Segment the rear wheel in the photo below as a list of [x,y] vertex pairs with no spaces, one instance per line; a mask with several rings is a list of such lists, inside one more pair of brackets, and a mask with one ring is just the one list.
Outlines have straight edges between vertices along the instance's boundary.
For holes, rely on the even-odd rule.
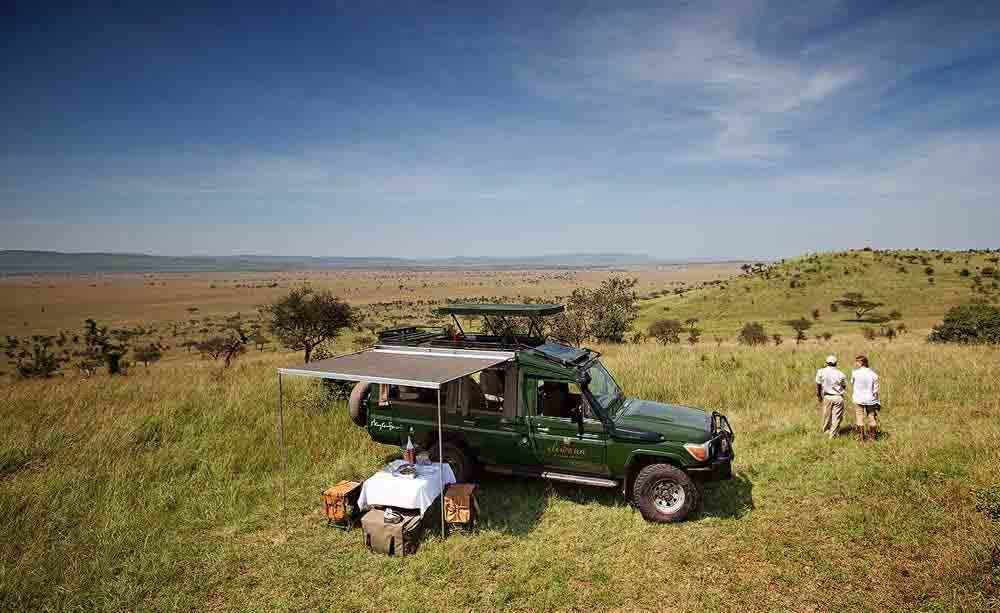
[[[457,483],[464,483],[474,478],[476,466],[475,461],[461,446],[451,442],[445,442],[443,448],[443,460],[451,467]],[[438,462],[439,456],[438,447],[435,443],[429,451],[429,457],[432,462]]]
[[371,388],[371,384],[366,382],[358,382],[352,390],[348,404],[349,412],[352,421],[357,425],[361,427],[367,427],[368,423],[368,413],[367,409],[368,399]]
[[661,523],[681,522],[697,507],[700,492],[693,480],[682,470],[671,465],[661,463],[648,465],[642,469],[636,479],[633,491],[633,500],[646,520]]

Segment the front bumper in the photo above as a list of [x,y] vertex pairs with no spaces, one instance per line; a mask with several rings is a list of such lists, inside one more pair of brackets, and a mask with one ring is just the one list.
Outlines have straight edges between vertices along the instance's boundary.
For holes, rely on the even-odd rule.
[[732,461],[735,456],[733,445],[735,436],[726,416],[714,411],[711,416],[711,430],[713,437],[710,446],[711,459],[706,465],[687,469],[692,476],[701,480],[709,481],[726,480],[732,478]]
[[691,477],[700,481],[718,481],[732,479],[732,456],[725,458],[716,459],[704,466],[688,468],[687,471]]

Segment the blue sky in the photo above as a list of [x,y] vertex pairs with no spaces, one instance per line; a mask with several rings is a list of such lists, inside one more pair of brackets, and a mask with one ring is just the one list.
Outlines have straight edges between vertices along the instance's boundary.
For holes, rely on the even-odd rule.
[[170,254],[391,255],[397,256],[528,255],[585,251],[646,253],[659,257],[777,257],[845,247],[1000,247],[1000,2],[698,2],[668,3],[299,3],[207,9],[198,4],[153,10],[147,6],[38,9],[38,3],[5,3],[0,10],[0,148],[0,248],[123,251]]

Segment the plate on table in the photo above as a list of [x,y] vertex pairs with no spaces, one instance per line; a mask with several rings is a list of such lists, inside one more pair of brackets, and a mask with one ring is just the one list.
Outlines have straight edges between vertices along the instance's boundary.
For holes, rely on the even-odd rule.
[[415,479],[418,475],[417,467],[413,464],[406,463],[402,465],[395,470],[393,475],[403,478],[410,479]]

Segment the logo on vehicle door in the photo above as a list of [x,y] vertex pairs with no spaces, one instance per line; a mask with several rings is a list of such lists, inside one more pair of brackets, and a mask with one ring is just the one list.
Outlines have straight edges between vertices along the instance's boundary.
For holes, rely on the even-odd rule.
[[564,442],[560,444],[554,444],[547,449],[548,453],[552,455],[564,457],[581,457],[585,455],[585,450],[574,446],[571,442],[567,442],[564,438]]
[[387,430],[391,431],[398,430],[403,430],[402,426],[397,425],[392,422],[387,420],[383,420],[373,419],[371,422],[371,428],[377,428],[381,430]]

